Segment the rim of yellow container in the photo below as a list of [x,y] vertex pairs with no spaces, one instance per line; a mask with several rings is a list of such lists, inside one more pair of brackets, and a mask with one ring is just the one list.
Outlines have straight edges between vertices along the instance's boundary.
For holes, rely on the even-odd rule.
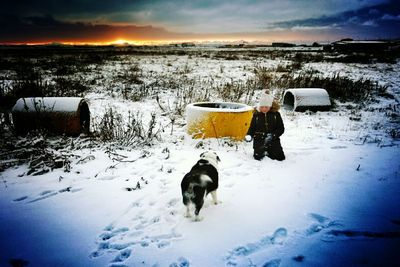
[[[193,110],[197,110],[213,112],[246,112],[254,109],[252,107],[242,103],[230,102],[195,102],[197,103],[192,103],[187,106],[188,109],[189,107]],[[221,108],[209,107],[203,107],[198,105],[203,105],[205,104],[216,104],[236,106],[238,108],[224,108],[226,107]]]

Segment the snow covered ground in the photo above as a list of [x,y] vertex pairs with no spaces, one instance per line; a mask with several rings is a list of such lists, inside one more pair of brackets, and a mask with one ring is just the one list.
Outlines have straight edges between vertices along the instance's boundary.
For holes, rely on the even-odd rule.
[[[193,140],[186,134],[184,125],[177,124],[171,136],[169,127],[161,135],[162,139],[152,146],[138,149],[126,148],[110,152],[105,148],[93,149],[89,148],[71,149],[70,153],[80,156],[72,160],[70,173],[58,169],[40,176],[27,176],[28,165],[8,169],[0,174],[0,266],[11,266],[10,262],[24,266],[199,266],[398,266],[400,262],[400,188],[399,141],[389,135],[388,130],[399,127],[386,113],[366,109],[354,111],[345,108],[348,103],[339,103],[336,112],[299,113],[281,110],[286,130],[281,139],[286,156],[283,162],[269,160],[255,161],[252,157],[252,144],[221,139]],[[221,158],[218,196],[222,203],[213,205],[210,196],[201,212],[202,221],[195,222],[183,216],[185,209],[181,201],[180,182],[204,150],[215,150]],[[188,63],[190,70],[189,76],[218,79],[222,81],[239,80],[250,74],[254,61],[215,61],[211,59],[179,57],[137,58],[147,80],[157,73],[168,72],[162,66],[179,67]],[[386,108],[390,105],[399,105],[399,63],[389,67],[385,64],[371,65],[367,68],[349,64],[311,63],[305,68],[315,68],[328,75],[337,69],[358,77],[369,76],[388,86],[395,99],[380,99],[370,106]],[[112,105],[125,114],[130,110],[141,110],[146,117],[159,108],[154,99],[133,102],[103,94],[100,88],[87,96],[93,118],[100,117],[107,105]],[[275,65],[282,63],[260,60],[260,64]],[[161,123],[167,124],[166,118],[160,117]],[[356,114],[357,120],[349,119]]]

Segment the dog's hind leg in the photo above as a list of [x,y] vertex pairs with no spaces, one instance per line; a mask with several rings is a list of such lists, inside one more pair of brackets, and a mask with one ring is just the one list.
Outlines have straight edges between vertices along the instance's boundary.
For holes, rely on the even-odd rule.
[[191,203],[188,197],[186,196],[188,195],[183,194],[183,204],[184,204],[186,208],[185,217],[189,218],[191,217],[190,210]]
[[214,191],[212,191],[210,192],[213,200],[213,202],[216,206],[218,203],[222,203],[220,202],[219,202],[217,198],[217,193],[215,189]]

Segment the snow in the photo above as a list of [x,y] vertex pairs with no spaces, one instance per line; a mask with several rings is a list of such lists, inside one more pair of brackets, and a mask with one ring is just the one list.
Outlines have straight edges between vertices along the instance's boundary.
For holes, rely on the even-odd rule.
[[[63,172],[60,168],[39,176],[26,175],[29,166],[23,165],[8,169],[0,174],[0,266],[9,266],[10,259],[21,259],[34,266],[265,266],[394,266],[399,264],[400,188],[399,142],[388,135],[387,131],[399,126],[382,112],[342,108],[350,103],[337,103],[338,111],[303,113],[281,110],[286,131],[281,139],[287,160],[281,162],[269,160],[255,161],[252,156],[252,144],[221,139],[192,140],[186,133],[186,126],[176,125],[172,136],[167,128],[159,142],[152,146],[138,149],[127,148],[114,152],[124,156],[124,162],[117,161],[106,149],[79,148],[71,149],[70,153],[81,157],[73,159],[71,172]],[[196,222],[184,217],[185,208],[181,202],[180,181],[206,149],[216,151],[222,161],[219,166],[220,180],[218,199],[222,202],[214,206],[209,195],[200,215],[204,220]],[[187,75],[207,77],[209,66],[223,66],[224,72],[215,82],[243,78],[243,74],[250,75],[252,63],[248,61],[216,61],[211,59],[179,57],[154,58],[149,57],[134,57],[139,60],[148,81],[157,76],[148,69],[161,75],[167,71],[160,62],[174,62],[172,68],[186,64],[194,70]],[[107,106],[112,106],[125,115],[130,111],[142,111],[145,121],[158,108],[153,98],[136,103],[104,94],[100,88],[86,96],[94,121],[99,119]],[[398,76],[394,74],[400,67],[398,62],[387,73],[381,70],[387,67],[377,64],[368,68],[345,64],[345,69],[355,76],[369,75],[389,84],[396,99],[378,99],[374,105],[384,107],[395,104],[399,99]],[[324,63],[307,65],[328,74],[343,65]],[[114,66],[106,66],[102,72],[115,71]],[[354,115],[360,116],[358,121],[349,118]]]
[[78,97],[38,97],[34,98],[20,98],[17,102],[13,108],[13,112],[31,112],[42,111],[63,112],[68,112],[72,113],[77,112],[79,106],[83,99]]

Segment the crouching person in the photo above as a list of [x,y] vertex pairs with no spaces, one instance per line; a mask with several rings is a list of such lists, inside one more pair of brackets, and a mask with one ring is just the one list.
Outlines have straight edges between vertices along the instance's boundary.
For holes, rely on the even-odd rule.
[[285,156],[280,141],[280,137],[284,132],[284,125],[280,114],[278,111],[280,107],[278,102],[273,100],[273,97],[268,94],[263,94],[253,114],[252,120],[246,136],[246,141],[251,142],[249,141],[253,140],[254,157],[256,160],[260,160],[266,156],[272,159],[281,161],[285,159]]

